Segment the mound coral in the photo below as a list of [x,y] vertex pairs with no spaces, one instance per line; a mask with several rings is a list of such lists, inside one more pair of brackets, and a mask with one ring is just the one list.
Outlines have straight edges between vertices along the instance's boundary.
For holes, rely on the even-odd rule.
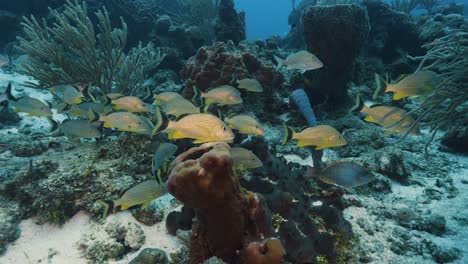
[[[190,246],[190,263],[200,263],[212,256],[216,256],[231,264],[239,259],[238,250],[242,249],[247,240],[259,238],[258,229],[253,220],[265,214],[259,213],[259,203],[253,193],[246,190],[240,186],[238,176],[233,173],[232,166],[232,159],[230,153],[230,147],[224,143],[211,143],[190,149],[177,157],[171,165],[171,173],[167,182],[167,190],[186,205],[194,208],[197,220],[192,229],[192,236]],[[270,263],[280,263],[281,257],[275,261]],[[244,262],[248,264],[257,262]]]
[[226,44],[222,42],[217,42],[212,46],[200,48],[195,56],[191,57],[181,71],[181,77],[186,80],[185,85],[186,92],[191,93],[193,87],[195,86],[203,91],[209,88],[227,84],[232,84],[235,80],[234,78],[240,79],[245,78],[256,78],[266,90],[276,85],[280,85],[280,77],[271,63],[263,62],[254,54],[248,51],[243,51],[235,47],[231,44]]

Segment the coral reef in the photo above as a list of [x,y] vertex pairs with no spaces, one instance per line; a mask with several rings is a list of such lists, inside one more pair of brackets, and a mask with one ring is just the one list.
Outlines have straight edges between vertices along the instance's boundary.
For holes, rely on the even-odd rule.
[[390,63],[400,58],[399,50],[415,55],[422,54],[421,46],[421,42],[418,35],[418,29],[416,25],[409,15],[392,10],[385,2],[374,0],[367,0],[363,2],[367,9],[370,23],[370,28],[368,44],[366,48],[366,55],[381,58],[384,63]]
[[361,48],[365,41],[369,32],[369,22],[365,12],[362,8],[356,5],[336,5],[334,6],[309,6],[303,11],[302,18],[302,22],[304,29],[304,38],[307,46],[307,50],[314,54],[322,61],[325,66],[323,69],[311,72],[306,75],[314,82],[315,92],[311,92],[311,97],[314,104],[326,101],[330,104],[337,102],[342,102],[347,100],[347,83],[350,79],[350,75],[355,59],[359,53]]
[[237,49],[233,44],[218,42],[209,47],[203,47],[198,50],[197,54],[189,59],[181,71],[182,78],[185,79],[185,92],[191,93],[194,86],[204,91],[209,88],[234,83],[235,79],[250,78],[252,77],[257,79],[265,89],[270,89],[275,86],[280,84],[282,77],[275,70],[271,62],[267,62],[260,59],[253,53],[241,46]]
[[123,223],[110,223],[105,226],[101,226],[97,225],[82,236],[82,237],[78,244],[86,258],[96,262],[102,262],[111,259],[118,259],[128,252],[128,251],[137,250],[142,246],[145,240],[145,236],[140,226],[133,223],[121,224]]
[[167,264],[169,263],[167,255],[164,251],[156,248],[145,248],[139,253],[137,257],[136,257],[128,263],[131,264]]
[[238,176],[233,173],[232,162],[228,145],[224,143],[215,143],[213,144],[206,144],[191,149],[178,156],[171,166],[171,171],[167,184],[168,191],[178,199],[195,210],[197,220],[193,226],[190,247],[190,263],[199,263],[212,256],[216,256],[230,263],[234,262],[239,256],[235,253],[241,249],[245,240],[258,238],[257,229],[250,213],[256,200],[255,196],[241,187],[238,180]]

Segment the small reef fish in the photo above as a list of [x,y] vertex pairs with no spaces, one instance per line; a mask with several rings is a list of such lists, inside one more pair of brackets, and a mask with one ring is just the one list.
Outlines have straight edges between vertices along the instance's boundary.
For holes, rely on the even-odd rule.
[[363,167],[355,163],[351,162],[334,162],[322,170],[313,167],[307,166],[306,177],[313,177],[318,178],[324,182],[329,184],[333,184],[341,186],[345,188],[353,188],[362,185],[364,185],[372,181],[374,178],[373,174],[368,171]]
[[91,112],[93,111],[99,114],[100,115],[104,115],[109,113],[112,112],[112,108],[110,105],[106,105],[106,106],[96,102],[85,102],[77,105],[73,105],[68,109],[62,112],[69,115],[71,115],[81,117],[85,117],[85,118],[89,117]]
[[[386,131],[398,133],[407,133],[411,135],[420,135],[420,130],[417,124],[412,127],[415,122],[414,117],[408,116],[402,121],[403,116],[407,114],[407,112],[400,108],[392,106],[376,105],[369,107],[365,105],[361,97],[358,94],[356,105],[352,108],[351,112],[361,112],[367,115],[364,119],[365,121],[377,124],[383,127]],[[407,132],[411,127],[411,131]]]
[[239,133],[246,134],[259,135],[263,135],[263,130],[261,126],[258,121],[254,118],[248,115],[242,114],[239,115],[237,115],[230,117],[228,117],[224,118],[224,123],[225,121],[229,128],[240,131],[239,132]]
[[346,142],[342,135],[334,128],[330,126],[326,125],[320,125],[313,127],[306,128],[306,129],[299,133],[295,133],[290,128],[285,125],[285,136],[283,142],[283,144],[291,140],[298,140],[297,146],[301,147],[308,146],[315,146],[315,149],[318,150],[325,148],[337,147],[341,146],[346,145]]
[[200,109],[193,104],[193,103],[186,99],[182,97],[175,97],[164,104],[160,105],[162,111],[169,115],[176,116],[174,117],[178,118],[183,115],[190,114],[195,114],[200,113]]
[[247,91],[254,92],[263,92],[263,88],[262,85],[255,79],[248,78],[244,79],[237,81],[237,88],[239,89],[243,89]]
[[313,70],[318,69],[323,67],[323,63],[314,55],[306,50],[303,50],[296,53],[290,55],[284,60],[276,56],[274,56],[277,63],[277,69],[281,68],[282,66],[286,66],[288,70],[298,70],[303,73],[309,70]]
[[184,98],[179,93],[173,92],[163,92],[159,94],[156,94],[152,97],[155,99],[154,103],[155,105],[159,105],[167,103],[168,101],[177,97]]
[[160,143],[153,155],[152,164],[152,172],[154,176],[161,177],[161,173],[166,173],[168,168],[167,167],[168,164],[170,160],[176,152],[178,148],[177,145],[175,145],[171,143]]
[[88,91],[88,87],[80,87],[72,85],[58,85],[48,89],[51,93],[58,94],[56,93],[61,93],[63,97],[62,98],[64,102],[65,103],[69,105],[74,105],[82,103],[84,98],[86,98]]
[[0,68],[4,66],[8,66],[10,63],[10,61],[8,57],[1,55],[0,56]]
[[6,90],[6,95],[8,100],[8,104],[12,107],[15,112],[22,112],[26,113],[30,116],[52,116],[52,112],[49,106],[43,102],[35,98],[30,97],[26,96],[19,98],[15,98],[11,93],[11,83],[9,83]]
[[424,97],[430,95],[433,91],[438,81],[438,75],[432,71],[422,70],[406,76],[393,85],[389,83],[376,73],[375,75],[376,85],[377,87],[374,93],[373,97],[375,100],[378,96],[388,92],[393,92],[393,100],[397,100],[401,99],[405,97]]
[[114,110],[122,110],[134,113],[148,112],[148,108],[147,108],[142,100],[137,97],[133,96],[123,96],[125,97],[120,97],[116,99],[112,99],[112,101],[111,105]]
[[175,121],[170,121],[157,107],[156,114],[157,124],[154,126],[153,135],[160,133],[167,133],[169,139],[175,139],[190,138],[195,139],[194,143],[219,142],[217,141],[231,142],[234,138],[234,134],[227,126],[227,125],[218,118],[210,114],[193,114],[183,117],[179,120]]
[[153,124],[147,118],[141,117],[132,113],[128,112],[115,112],[105,115],[100,115],[96,112],[92,112],[91,122],[100,121],[104,122],[103,127],[108,128],[113,128],[119,131],[123,131],[146,135],[151,135],[153,128]]
[[79,141],[80,138],[91,139],[102,137],[102,133],[100,132],[98,127],[89,122],[89,120],[68,119],[59,124],[55,124],[53,130],[57,127],[64,133],[67,138],[73,141]]
[[233,166],[238,169],[252,169],[257,168],[263,166],[263,164],[261,160],[251,151],[247,149],[240,147],[232,147],[231,150],[231,154],[233,161]]
[[138,205],[142,205],[141,207],[143,210],[147,206],[154,200],[160,197],[166,193],[166,188],[165,183],[161,183],[156,180],[148,180],[140,183],[126,191],[121,197],[120,199],[112,201],[110,200],[98,200],[97,202],[104,207],[103,218],[107,217],[108,213],[111,213],[125,210],[131,207]]
[[204,100],[204,104],[208,105],[213,104],[221,106],[226,105],[232,105],[241,104],[243,101],[240,92],[235,88],[228,85],[224,85],[219,87],[212,89],[205,93],[194,87],[194,100],[200,99]]

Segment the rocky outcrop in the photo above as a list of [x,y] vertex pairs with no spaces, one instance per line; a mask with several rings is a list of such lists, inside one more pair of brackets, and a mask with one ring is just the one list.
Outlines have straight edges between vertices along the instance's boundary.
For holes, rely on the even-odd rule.
[[234,0],[221,0],[219,6],[218,11],[218,15],[215,24],[214,30],[215,30],[216,41],[222,41],[226,42],[230,40],[237,44],[246,38],[245,27],[245,13],[241,12],[237,13],[234,7]]

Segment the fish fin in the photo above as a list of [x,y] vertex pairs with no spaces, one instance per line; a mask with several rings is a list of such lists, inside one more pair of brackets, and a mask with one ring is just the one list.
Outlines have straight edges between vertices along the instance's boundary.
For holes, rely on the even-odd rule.
[[97,121],[101,120],[100,119],[100,115],[96,112],[92,110],[90,110],[89,119],[90,123]]
[[177,131],[172,131],[168,133],[168,139],[179,139],[184,138],[183,134],[181,132]]
[[200,112],[203,113],[210,113],[209,110],[211,106],[211,104],[209,103],[207,104],[200,109]]
[[304,142],[305,141],[300,140],[297,142],[297,146],[300,147],[304,147],[308,145]]
[[123,211],[128,209],[129,208],[131,207],[128,205],[120,205],[122,206],[118,206],[117,209],[119,211]]
[[315,150],[321,150],[327,147],[325,146],[317,146],[316,145]]
[[320,171],[320,169],[316,167],[308,166],[307,164],[306,169],[305,177],[314,178],[315,178],[319,177]]
[[170,121],[169,120],[161,111],[162,110],[158,107],[156,107],[155,110],[155,119],[157,120],[152,132],[152,136],[159,134],[159,133],[167,128]]
[[385,93],[388,85],[387,81],[382,78],[379,74],[375,73],[376,90],[374,91],[373,98],[374,100],[378,98],[377,97]]
[[405,97],[407,97],[407,95],[403,93],[399,92],[394,92],[392,98],[394,100],[399,100]]
[[285,135],[282,142],[282,145],[286,144],[286,143],[292,139],[294,133],[292,129],[290,128],[285,124],[283,124],[284,128]]
[[226,118],[224,114],[219,110],[218,111],[218,118],[224,122],[225,122],[225,118]]
[[50,132],[51,132],[55,131],[58,127],[58,123],[50,117],[48,117],[46,118],[50,125],[51,125]]
[[203,105],[203,98],[200,96],[202,96],[202,92],[196,87],[194,85],[193,90],[193,92],[194,94],[191,100],[196,106]]
[[104,200],[100,199],[96,201],[99,204],[104,207],[102,218],[105,219],[108,215],[114,211],[114,201],[110,200]]
[[60,112],[66,111],[70,109],[71,107],[72,106],[66,103],[63,103],[63,105],[59,105],[57,108],[57,111]]
[[140,208],[141,210],[147,208],[145,207],[149,207],[148,206],[152,201],[153,200],[149,201],[148,201],[142,204]]
[[285,65],[285,60],[282,59],[274,55],[274,58],[277,63],[276,71],[277,70],[278,70],[283,66]]
[[82,91],[82,96],[86,98],[90,98],[93,99],[88,95],[90,94],[89,91],[89,85],[85,85],[83,90]]
[[301,72],[299,73],[304,74],[307,70],[306,69],[303,69],[299,71]]
[[13,96],[11,92],[12,87],[11,82],[9,82],[7,87],[6,89],[6,93],[7,99],[13,101],[17,101],[18,99]]
[[365,121],[373,123],[376,123],[375,119],[373,118],[369,115],[367,115],[364,119]]
[[350,112],[352,113],[356,113],[361,111],[365,105],[364,102],[359,94],[356,97],[356,101],[354,106],[351,108]]
[[195,144],[199,144],[204,143],[207,141],[202,139],[201,139],[197,139],[192,142]]
[[112,99],[107,96],[108,95],[104,95],[102,96],[101,97],[100,103],[101,102],[104,106],[111,105],[112,107],[111,101],[112,103]]

